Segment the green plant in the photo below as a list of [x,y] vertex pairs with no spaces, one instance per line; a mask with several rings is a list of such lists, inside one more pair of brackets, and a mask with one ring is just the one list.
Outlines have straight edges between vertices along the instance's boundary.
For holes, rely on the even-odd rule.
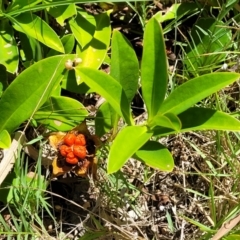
[[[211,109],[192,107],[192,106],[211,94],[236,81],[240,75],[236,73],[221,73],[207,74],[193,79],[189,81],[177,88],[165,99],[168,75],[165,48],[162,31],[157,21],[153,17],[147,25],[144,34],[144,45],[141,72],[141,82],[143,97],[148,113],[147,121],[143,124],[139,126],[135,125],[131,114],[129,101],[125,87],[120,81],[99,71],[88,68],[75,68],[76,74],[80,74],[84,75],[84,80],[86,84],[104,97],[118,115],[124,118],[127,125],[120,130],[113,142],[110,149],[108,160],[108,172],[113,173],[120,169],[127,160],[132,156],[140,160],[153,167],[166,171],[171,171],[174,166],[173,159],[167,148],[156,141],[150,141],[151,137],[155,136],[159,137],[182,132],[196,130],[205,130],[210,129],[221,130],[240,131],[240,121],[225,113]],[[119,51],[119,57],[116,63],[120,73],[127,71],[131,72],[131,68],[124,68],[124,61],[121,61],[121,56],[127,53]],[[128,42],[118,44],[118,50],[124,47],[120,45],[129,46]],[[122,38],[119,33],[115,33],[119,39]],[[117,121],[110,126],[116,127]],[[109,125],[108,121],[105,125]],[[131,86],[130,82],[127,83]],[[133,74],[135,73],[135,68]]]
[[[0,139],[1,147],[9,147],[9,136],[7,132],[11,134],[15,131],[18,126],[35,114],[35,120],[46,125],[49,129],[66,131],[69,130],[81,122],[88,114],[82,104],[73,99],[61,96],[61,88],[78,93],[86,93],[90,89],[82,82],[81,75],[76,79],[72,71],[67,71],[64,66],[65,62],[70,58],[75,65],[80,64],[89,67],[98,69],[104,60],[107,52],[111,33],[110,22],[108,13],[103,13],[96,16],[90,15],[84,10],[76,5],[79,1],[60,1],[46,2],[37,0],[31,1],[17,1],[11,1],[1,2],[0,21],[1,21],[0,28],[0,64],[1,68],[0,89],[1,122]],[[21,64],[27,69],[21,73],[10,84],[9,73],[17,73]],[[53,18],[57,21],[60,27],[53,29],[50,23]],[[76,55],[72,55],[55,56],[64,53],[71,53],[76,51]],[[45,14],[41,17],[34,13],[40,10]],[[72,32],[65,34],[66,28]],[[55,30],[59,30],[60,36],[56,34]],[[21,45],[16,45],[18,40]],[[66,21],[67,26],[64,26]]]
[[0,218],[0,229],[1,235],[9,236],[28,237],[34,237],[43,235],[48,236],[47,230],[45,228],[42,221],[39,216],[40,213],[46,212],[54,219],[51,213],[49,204],[45,196],[45,192],[48,184],[45,178],[41,174],[41,158],[39,158],[37,163],[35,172],[29,172],[28,167],[28,162],[24,153],[21,153],[20,148],[16,157],[16,163],[13,172],[9,174],[1,185],[1,192],[0,201],[4,203],[8,207],[4,210],[9,214],[9,221],[13,222],[14,228],[10,224],[6,222],[1,213]]

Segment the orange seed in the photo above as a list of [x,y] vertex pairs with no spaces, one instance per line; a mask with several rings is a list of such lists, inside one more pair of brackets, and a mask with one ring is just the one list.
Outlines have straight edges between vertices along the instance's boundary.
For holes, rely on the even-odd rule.
[[81,145],[82,146],[86,145],[86,140],[84,135],[83,134],[79,134],[76,136],[75,143],[77,145]]
[[72,133],[68,133],[64,138],[64,143],[68,145],[68,146],[72,146],[74,143],[76,139],[76,135]]
[[82,159],[84,159],[86,156],[86,147],[84,146],[78,145],[74,145],[73,150],[74,155]]

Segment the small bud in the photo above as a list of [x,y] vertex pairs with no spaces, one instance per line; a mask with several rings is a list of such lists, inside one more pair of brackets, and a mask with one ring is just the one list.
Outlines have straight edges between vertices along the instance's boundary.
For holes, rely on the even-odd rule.
[[65,64],[65,68],[68,70],[72,70],[73,68],[73,63],[70,59],[66,61]]
[[82,59],[80,58],[75,58],[74,61],[74,65],[76,66],[80,64],[81,62],[82,64]]

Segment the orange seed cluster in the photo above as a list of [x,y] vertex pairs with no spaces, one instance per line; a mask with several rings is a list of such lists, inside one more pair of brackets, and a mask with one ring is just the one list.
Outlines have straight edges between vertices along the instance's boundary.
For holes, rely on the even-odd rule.
[[64,138],[63,140],[64,144],[60,146],[59,151],[60,149],[60,154],[64,157],[66,157],[66,162],[73,165],[78,163],[79,160],[81,160],[85,159],[87,151],[86,148],[86,140],[84,135],[82,134],[78,134],[76,137],[76,135],[72,133],[68,133]]

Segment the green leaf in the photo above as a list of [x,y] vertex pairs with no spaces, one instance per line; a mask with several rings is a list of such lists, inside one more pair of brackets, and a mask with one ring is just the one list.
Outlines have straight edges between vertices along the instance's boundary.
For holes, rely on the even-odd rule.
[[130,107],[125,93],[119,82],[118,82],[110,76],[103,72],[90,68],[75,68],[76,76],[79,76],[83,77],[85,83],[93,90],[98,93],[108,101],[108,102],[119,115],[123,117],[127,124],[132,125],[133,123]]
[[59,24],[63,27],[64,25],[64,21],[69,18],[77,14],[76,8],[75,4],[68,4],[70,5],[60,6],[54,7],[49,9],[49,14],[54,17]]
[[[240,131],[240,121],[230,115],[226,113],[211,109],[193,107],[195,108],[190,108],[187,110],[178,115],[178,117],[182,123],[182,128],[179,132],[193,131],[200,130],[217,130],[236,131]],[[176,133],[176,131],[172,131],[172,129],[160,127],[156,127],[155,129],[154,127],[154,135],[162,135],[162,136]]]
[[108,47],[110,42],[111,32],[110,20],[108,14],[106,13],[102,13],[95,16],[96,26],[96,28],[92,41],[83,48],[81,48],[78,44],[76,49],[77,55],[77,56],[81,58],[83,62],[82,61],[81,66],[94,68],[97,69],[100,67],[107,53]]
[[151,167],[156,168],[163,171],[172,171],[174,167],[174,162],[173,158],[171,154],[165,146],[164,146],[158,142],[152,141],[148,141],[135,153],[133,157],[144,162],[146,164]]
[[[66,34],[68,35],[64,35],[61,39],[61,43],[62,42],[64,48],[65,54],[69,54],[73,52],[72,51],[74,47],[75,43],[75,39],[73,35],[74,34]],[[51,49],[47,55],[48,57],[51,56],[57,55],[60,53],[55,50]]]
[[206,130],[210,129],[215,130],[239,131],[240,131],[240,121],[226,113],[211,109],[199,108],[194,107],[196,108],[190,108],[184,112],[178,115],[178,116],[182,123],[182,129],[187,130]]
[[193,27],[191,31],[191,42],[186,50],[187,54],[184,62],[187,66],[188,71],[191,71],[192,74],[197,75],[201,74],[207,71],[210,72],[214,67],[216,68],[220,62],[224,60],[228,53],[218,53],[228,49],[232,46],[232,38],[231,29],[220,27],[225,25],[222,21],[218,21],[214,18],[200,18]]
[[107,168],[108,174],[113,173],[119,170],[131,156],[149,140],[152,135],[152,132],[149,132],[147,127],[145,126],[127,126],[120,131],[117,136],[114,140],[112,145],[110,149]]
[[[73,3],[77,4],[78,3],[82,4],[84,3],[88,4],[91,3],[96,4],[96,0],[64,0],[48,1],[44,1],[44,3],[41,2],[43,2],[42,0],[40,1],[42,4],[36,6],[30,7],[27,4],[26,7],[23,9],[17,9],[11,12],[11,16],[22,13],[23,12],[30,12],[42,10],[51,7],[56,7],[62,5],[67,5]],[[113,0],[110,2],[122,2],[122,0]],[[138,0],[135,2],[141,2],[144,0]],[[24,0],[22,1],[26,1],[28,0]],[[18,0],[20,1],[22,0]],[[32,1],[34,0],[30,0]],[[10,16],[10,13],[9,14]]]
[[104,102],[99,108],[96,115],[95,122],[95,131],[96,135],[100,137],[104,135],[106,133],[110,131],[113,126],[112,119],[112,114],[113,116],[112,109],[108,102]]
[[150,120],[156,115],[165,97],[167,86],[167,81],[168,77],[167,66],[166,50],[161,27],[155,18],[152,18],[148,23],[145,30],[144,35],[143,46],[143,54],[141,66],[141,79],[143,98],[147,108],[148,115]]
[[45,45],[59,52],[64,53],[64,49],[62,44],[58,36],[50,26],[44,21],[39,17],[34,14],[30,13],[24,13],[14,18],[10,18],[10,19],[13,23],[13,27],[18,31],[22,32],[29,36],[34,38],[41,42]]
[[28,9],[40,3],[42,3],[42,0],[13,0],[9,6],[8,5],[7,12],[13,12],[13,11],[18,9],[22,10],[24,9]]
[[71,57],[73,58],[73,55],[67,55],[63,56],[56,56],[45,59],[40,61],[23,71],[10,85],[3,94],[0,100],[1,117],[0,120],[0,131],[5,129],[11,133],[24,121],[30,117],[48,98],[54,87],[58,85],[60,82],[65,69],[65,61]]
[[125,92],[127,97],[130,104],[132,100],[135,95],[138,88],[139,68],[138,64],[138,60],[134,50],[132,47],[130,42],[118,31],[114,31],[113,34],[112,38],[111,53],[111,68],[110,75],[115,79],[120,82]]
[[148,123],[148,126],[151,128],[155,128],[153,127],[159,126],[174,129],[175,131],[179,131],[181,129],[182,125],[182,124],[179,118],[175,115],[171,113],[168,113],[164,115],[156,115],[153,119],[153,120]]
[[171,20],[177,18],[177,11],[180,5],[181,7],[181,4],[180,4],[172,4],[172,6],[171,7],[167,9],[166,13],[163,15],[161,11],[159,11],[154,15],[154,19],[155,17],[160,23]]
[[69,21],[69,25],[77,41],[83,49],[92,39],[95,31],[96,26],[96,22],[94,16],[89,14],[84,10],[82,9],[78,9],[78,12],[76,17],[72,17]]
[[62,78],[62,82],[61,86],[62,88],[67,90],[71,92],[78,93],[80,94],[89,92],[90,88],[84,82],[80,84],[77,84],[75,73],[75,71],[70,71],[66,72],[63,79]]
[[1,20],[0,29],[0,64],[2,64],[6,67],[8,72],[13,73],[17,72],[19,58],[18,55],[18,50],[16,42],[13,34],[13,30],[11,26],[10,27],[9,22],[7,19],[3,19]]
[[240,240],[240,235],[238,234],[232,234],[230,235],[225,237],[224,239],[227,240]]
[[21,43],[21,48],[20,53],[22,60],[22,62],[26,68],[33,64],[33,63],[43,59],[43,52],[42,45],[36,39],[26,35],[23,33],[19,32],[19,36]]
[[9,148],[11,144],[11,138],[8,132],[9,131],[3,130],[0,132],[0,148],[6,149],[4,148]]
[[7,78],[7,74],[6,67],[4,65],[0,64],[0,99],[3,93],[6,89],[8,86]]
[[226,73],[220,72],[222,73],[213,73],[204,75],[193,79],[183,84],[174,90],[169,96],[163,103],[159,110],[159,114],[164,114],[170,112],[176,115],[184,111],[195,104],[211,94],[216,92],[226,86],[238,80],[240,76],[240,74],[227,72]]
[[54,96],[49,99],[34,115],[34,119],[40,123],[46,125],[48,129],[55,131],[68,131],[72,129],[78,125],[88,116],[88,112],[82,104],[76,100],[75,100],[71,98],[59,96]]

